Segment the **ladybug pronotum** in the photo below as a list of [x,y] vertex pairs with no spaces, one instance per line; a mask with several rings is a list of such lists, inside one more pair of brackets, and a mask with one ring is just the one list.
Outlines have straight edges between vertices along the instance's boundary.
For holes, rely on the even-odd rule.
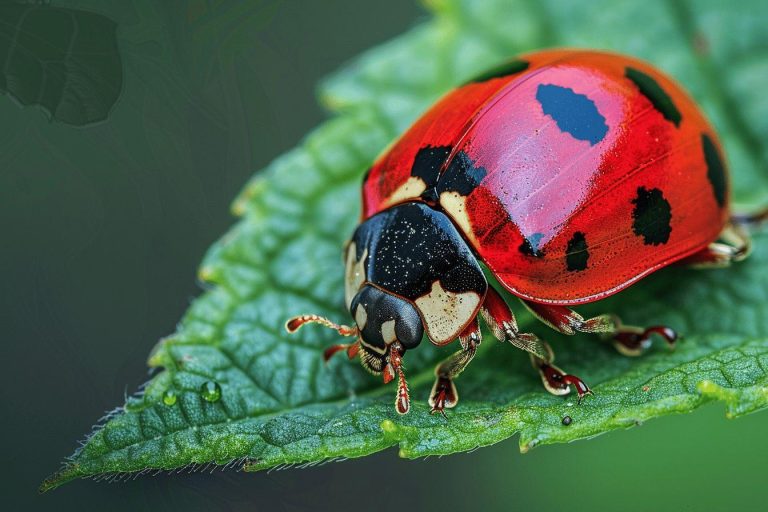
[[398,377],[396,410],[403,415],[411,408],[402,362],[404,354],[420,344],[424,335],[438,347],[459,339],[461,348],[438,365],[429,401],[433,413],[457,406],[458,394],[453,381],[471,361],[481,340],[479,314],[495,337],[527,352],[547,391],[556,395],[568,394],[572,385],[580,399],[591,390],[582,380],[556,367],[550,346],[534,334],[520,332],[513,312],[483,274],[481,263],[542,322],[562,333],[603,333],[623,355],[639,355],[655,333],[672,345],[678,336],[669,326],[632,327],[610,314],[585,319],[570,307],[597,301],[618,292],[670,263],[718,268],[747,257],[751,244],[743,225],[766,218],[768,212],[741,216],[730,213],[728,175],[717,134],[692,99],[671,79],[644,62],[622,55],[580,50],[552,50],[524,55],[469,82],[446,94],[376,161],[364,178],[362,220],[344,249],[346,305],[356,325],[350,328],[315,315],[296,316],[285,324],[290,333],[309,322],[318,322],[356,340],[326,349],[326,360],[341,349],[387,383]]

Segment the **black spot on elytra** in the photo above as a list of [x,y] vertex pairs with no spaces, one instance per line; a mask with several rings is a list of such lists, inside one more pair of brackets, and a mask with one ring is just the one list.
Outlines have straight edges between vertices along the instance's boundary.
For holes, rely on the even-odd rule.
[[525,238],[518,248],[521,253],[528,256],[543,257],[544,253],[540,247],[541,239],[545,236],[541,233],[533,233],[533,234]]
[[541,105],[545,115],[549,115],[557,124],[561,131],[569,133],[573,137],[579,140],[589,141],[591,145],[595,145],[604,138],[608,130],[605,118],[599,112],[594,102],[585,95],[576,93],[573,89],[550,84],[540,84],[537,89],[536,98]]
[[671,98],[657,82],[654,78],[634,68],[627,67],[625,71],[625,76],[635,84],[643,95],[651,102],[655,109],[661,113],[663,117],[674,124],[678,127],[682,118],[681,114],[675,105]]
[[492,79],[504,77],[525,71],[530,66],[529,62],[519,59],[515,59],[490,69],[476,76],[464,84],[484,82]]
[[644,187],[639,187],[637,191],[637,197],[631,201],[635,206],[632,213],[633,219],[633,230],[636,235],[642,236],[646,245],[658,245],[667,243],[671,232],[671,207],[669,202],[665,199],[661,190],[656,188],[648,190]]
[[720,207],[725,205],[727,194],[727,182],[724,165],[717,148],[711,138],[707,134],[702,134],[702,143],[707,169],[707,177],[713,189],[714,195],[717,202]]
[[434,187],[437,182],[440,169],[452,150],[451,146],[426,146],[419,149],[412,164],[411,175],[420,178],[424,181],[428,188]]
[[463,151],[459,151],[454,157],[448,166],[444,174],[439,181],[437,187],[439,193],[446,191],[454,191],[463,196],[469,195],[483,179],[487,174],[486,168],[480,167],[476,167],[467,154]]
[[589,256],[588,247],[584,233],[576,231],[567,244],[566,253],[566,266],[569,271],[580,271],[586,269]]

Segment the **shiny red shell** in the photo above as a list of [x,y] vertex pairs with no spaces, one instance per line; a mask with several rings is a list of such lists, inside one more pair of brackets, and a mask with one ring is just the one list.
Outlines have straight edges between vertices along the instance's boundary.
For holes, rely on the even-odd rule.
[[729,217],[727,175],[717,136],[694,101],[676,83],[650,65],[630,57],[593,51],[553,50],[524,55],[513,61],[506,73],[492,74],[461,86],[443,97],[374,163],[363,185],[363,219],[398,203],[422,200],[423,184],[411,176],[416,156],[423,148],[446,148],[448,156],[439,168],[442,174],[459,155],[482,171],[480,181],[464,195],[441,196],[438,207],[446,212],[481,260],[511,293],[532,301],[565,305],[591,302],[613,294],[654,271],[694,253],[718,238]]

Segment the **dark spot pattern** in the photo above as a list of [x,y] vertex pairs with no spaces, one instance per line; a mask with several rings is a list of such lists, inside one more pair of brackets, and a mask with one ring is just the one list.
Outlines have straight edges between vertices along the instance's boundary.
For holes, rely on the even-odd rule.
[[724,164],[721,158],[718,150],[712,139],[707,134],[702,134],[702,143],[707,169],[707,177],[712,187],[715,198],[720,207],[724,207],[727,197],[727,182]]
[[584,233],[576,231],[567,244],[566,253],[566,266],[569,271],[580,271],[586,269],[589,256],[588,247]]
[[661,190],[656,188],[648,190],[644,187],[639,187],[637,191],[637,197],[631,201],[635,206],[632,213],[633,219],[633,231],[638,236],[642,236],[646,245],[658,245],[667,243],[672,229],[671,224],[671,207],[669,202],[665,199]]
[[681,114],[675,105],[671,98],[657,82],[654,78],[634,68],[627,67],[625,71],[625,76],[635,84],[643,95],[651,102],[654,108],[662,114],[664,118],[671,122],[678,128],[682,119]]
[[518,248],[521,253],[528,256],[543,257],[544,253],[539,246],[544,235],[541,233],[533,233],[533,234],[525,238]]
[[440,170],[443,164],[450,154],[452,149],[451,146],[425,146],[420,149],[415,156],[411,171],[411,175],[421,178],[427,185],[428,188],[434,186],[437,182]]
[[497,78],[501,78],[525,71],[529,68],[530,64],[526,61],[518,59],[515,59],[492,68],[476,76],[464,84],[466,84],[483,82]]
[[550,116],[557,124],[561,131],[569,133],[573,137],[579,140],[589,141],[592,146],[604,139],[608,129],[605,118],[600,114],[594,102],[585,95],[575,93],[573,89],[550,84],[540,84],[537,89],[536,98],[542,107],[544,114]]
[[464,151],[459,151],[454,157],[450,163],[444,174],[439,181],[437,186],[439,194],[445,191],[453,191],[457,192],[463,196],[468,196],[487,175],[487,170],[482,167],[475,167],[473,162]]

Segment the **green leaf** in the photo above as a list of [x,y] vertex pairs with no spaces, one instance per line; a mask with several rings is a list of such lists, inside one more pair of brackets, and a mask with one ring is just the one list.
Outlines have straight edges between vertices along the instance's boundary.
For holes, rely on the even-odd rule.
[[[519,308],[521,324],[552,341],[560,366],[583,377],[596,393],[578,406],[572,398],[545,394],[525,355],[486,336],[479,356],[457,382],[463,400],[447,419],[429,414],[426,402],[435,362],[455,349],[423,346],[405,357],[414,403],[410,415],[398,416],[393,409],[394,391],[341,357],[323,365],[321,352],[337,339],[330,330],[307,328],[290,337],[281,328],[286,317],[310,311],[344,321],[341,246],[358,220],[360,177],[377,153],[437,97],[451,87],[521,51],[555,45],[608,48],[644,57],[676,76],[693,92],[721,131],[734,173],[736,200],[747,207],[768,200],[765,139],[768,135],[768,104],[760,86],[768,65],[761,51],[768,37],[758,22],[768,5],[756,1],[750,8],[721,10],[717,2],[698,3],[695,12],[682,2],[570,2],[435,0],[436,18],[363,56],[324,85],[321,96],[339,115],[310,134],[301,146],[281,157],[251,181],[233,205],[242,220],[209,250],[199,275],[211,288],[193,303],[174,335],[158,343],[148,364],[161,369],[142,392],[105,420],[58,472],[41,485],[45,491],[74,478],[220,464],[251,470],[361,456],[398,444],[403,457],[446,454],[491,444],[520,433],[520,448],[585,438],[675,412],[687,412],[710,400],[723,401],[730,417],[768,407],[768,235],[756,235],[754,256],[731,269],[704,272],[678,268],[664,270],[617,296],[580,309],[585,315],[613,310],[635,325],[667,323],[687,335],[673,353],[658,347],[639,359],[626,359],[586,334],[568,338],[550,333]],[[219,400],[207,401],[201,389],[213,389],[217,383],[222,391]],[[566,414],[574,420],[567,426],[561,421]]]
[[0,91],[10,95],[23,105],[38,105],[52,118],[71,125],[81,126],[104,120],[117,100],[122,88],[122,63],[115,36],[116,24],[102,15],[79,10],[58,8],[48,6],[7,3],[0,6]]

